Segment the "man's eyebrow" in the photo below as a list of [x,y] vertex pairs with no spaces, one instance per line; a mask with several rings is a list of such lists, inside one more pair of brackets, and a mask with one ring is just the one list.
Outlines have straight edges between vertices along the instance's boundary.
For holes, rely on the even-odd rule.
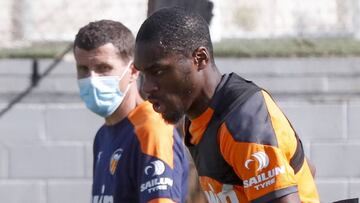
[[161,64],[160,64],[156,62],[151,64],[147,66],[146,66],[143,68],[140,69],[143,71],[150,71],[154,69],[156,67],[161,66]]
[[165,67],[168,66],[157,62],[154,63],[152,63],[152,64],[148,66],[143,68],[143,70],[147,70],[150,71],[154,69],[163,68],[161,67]]
[[110,68],[110,64],[109,64],[105,62],[101,62],[97,64],[94,65],[97,66],[109,66]]

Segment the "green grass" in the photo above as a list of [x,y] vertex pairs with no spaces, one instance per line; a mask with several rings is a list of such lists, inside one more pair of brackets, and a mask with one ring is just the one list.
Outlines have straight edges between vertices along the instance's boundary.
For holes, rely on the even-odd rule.
[[354,39],[348,38],[289,38],[285,39],[235,39],[223,40],[217,43],[214,43],[214,52],[215,56],[230,57],[307,57],[311,56],[316,57],[341,56],[360,56],[360,41]]
[[0,49],[0,58],[53,58],[61,54],[70,46],[70,42],[46,42],[42,43],[37,43],[33,44],[30,46],[22,47],[10,48]]
[[[322,57],[337,56],[341,57],[350,56],[360,56],[360,41],[350,38],[282,38],[278,39],[229,39],[214,43],[214,52],[215,56],[228,57],[310,57],[308,56],[317,57]],[[36,43],[31,46],[8,49],[0,49],[0,58],[53,58],[63,52],[69,46],[70,42],[44,42],[40,43]]]

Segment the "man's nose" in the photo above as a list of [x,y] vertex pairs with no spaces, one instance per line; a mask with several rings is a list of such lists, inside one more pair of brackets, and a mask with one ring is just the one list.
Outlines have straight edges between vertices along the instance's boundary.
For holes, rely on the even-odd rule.
[[100,76],[100,74],[96,72],[96,71],[92,69],[93,70],[90,70],[88,74],[89,74],[89,77],[96,77]]

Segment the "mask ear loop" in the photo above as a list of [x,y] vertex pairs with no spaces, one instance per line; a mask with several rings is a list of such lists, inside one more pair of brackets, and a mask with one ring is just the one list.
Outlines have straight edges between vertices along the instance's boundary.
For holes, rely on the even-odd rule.
[[[117,88],[120,94],[123,98],[125,97],[130,88],[130,84],[129,82],[124,92],[121,91],[118,85],[118,88]],[[120,82],[128,71],[129,71],[130,67],[130,64],[133,62],[131,61],[130,60],[129,64],[128,64],[126,69],[119,78],[118,82],[119,80],[119,84]],[[110,114],[110,115],[114,113],[119,106],[121,105],[122,101],[117,105],[116,105],[114,109]]]
[[131,60],[127,65],[127,66],[125,70],[119,78],[119,81],[121,81],[125,75],[129,70],[130,68],[130,63],[131,65],[133,61]]
[[[133,62],[131,59],[127,65],[127,68],[126,69],[123,73],[119,78],[119,82],[122,80],[126,73],[130,70],[130,66]],[[130,83],[129,83],[126,88],[124,92],[123,91],[123,95],[127,95],[126,94],[130,88]],[[121,93],[121,90],[120,91]]]
[[123,94],[126,95],[128,91],[130,88],[130,84],[128,84]]

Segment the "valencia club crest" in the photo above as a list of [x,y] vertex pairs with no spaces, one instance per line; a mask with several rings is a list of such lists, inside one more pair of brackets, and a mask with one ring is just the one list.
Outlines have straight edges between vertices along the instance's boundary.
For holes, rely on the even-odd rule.
[[121,157],[123,151],[124,150],[120,148],[116,150],[115,150],[111,157],[110,162],[110,168],[109,166],[110,172],[113,176],[115,172],[119,161]]

